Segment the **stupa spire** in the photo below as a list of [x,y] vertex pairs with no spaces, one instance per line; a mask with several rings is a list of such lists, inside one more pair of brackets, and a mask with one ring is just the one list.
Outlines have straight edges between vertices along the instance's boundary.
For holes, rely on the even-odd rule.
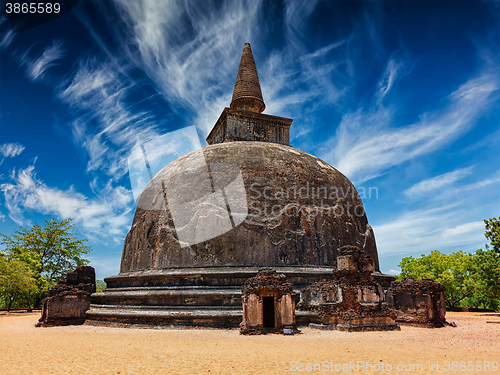
[[231,102],[230,107],[234,109],[238,109],[261,113],[265,108],[255,63],[249,43],[245,43],[241,59]]

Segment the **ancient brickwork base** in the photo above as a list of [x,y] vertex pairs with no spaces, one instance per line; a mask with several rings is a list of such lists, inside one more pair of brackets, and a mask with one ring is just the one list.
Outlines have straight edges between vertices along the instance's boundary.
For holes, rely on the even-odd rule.
[[81,324],[85,323],[85,313],[90,307],[90,295],[96,291],[95,276],[95,271],[93,267],[88,266],[76,267],[75,272],[69,272],[66,278],[62,280],[54,287],[50,291],[50,296],[44,300],[42,308],[42,315],[36,326],[41,327]]
[[393,281],[387,293],[387,298],[389,305],[397,311],[397,315],[396,322],[407,325],[426,327],[431,328],[444,326],[446,313],[444,296],[445,288],[443,284],[429,279],[417,280],[409,278],[405,278],[402,282]]
[[310,327],[321,329],[336,330],[353,332],[360,331],[400,330],[395,321],[396,313],[385,301],[385,294],[381,285],[373,279],[374,262],[370,257],[365,255],[359,248],[352,246],[344,246],[339,249],[340,253],[336,261],[335,270],[333,280],[313,283],[304,289],[302,295],[302,301],[296,306],[299,310],[315,312],[315,316],[311,322]]

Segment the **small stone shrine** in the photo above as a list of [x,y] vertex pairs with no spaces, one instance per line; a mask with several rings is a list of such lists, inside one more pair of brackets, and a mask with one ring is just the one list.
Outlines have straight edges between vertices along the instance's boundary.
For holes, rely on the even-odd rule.
[[336,261],[336,265],[332,280],[313,283],[306,287],[302,292],[302,301],[297,305],[298,310],[312,311],[315,315],[311,320],[310,327],[322,329],[334,329],[342,331],[361,331],[400,330],[395,321],[395,311],[389,307],[385,299],[385,294],[381,285],[373,279],[374,263],[372,259],[355,246],[344,246],[339,249],[339,255]]
[[59,281],[59,283],[50,290],[50,296],[43,301],[41,317],[36,325],[38,327],[44,327],[68,325],[76,325],[85,323],[85,313],[90,307],[90,298],[91,294],[96,292],[95,271],[93,267],[89,266],[76,267],[75,271],[67,273],[67,277]]
[[446,312],[444,295],[445,291],[444,285],[431,279],[416,280],[411,278],[404,278],[402,282],[393,281],[387,293],[387,299],[389,306],[395,309],[397,313],[396,322],[402,324],[430,328],[443,327],[446,321],[445,316]]
[[243,308],[243,321],[240,325],[240,333],[245,334],[260,334],[263,332],[278,332],[288,334],[293,334],[295,327],[295,304],[293,300],[293,284],[287,280],[285,275],[281,274],[277,274],[275,270],[269,269],[261,269],[257,275],[247,280],[242,288]]

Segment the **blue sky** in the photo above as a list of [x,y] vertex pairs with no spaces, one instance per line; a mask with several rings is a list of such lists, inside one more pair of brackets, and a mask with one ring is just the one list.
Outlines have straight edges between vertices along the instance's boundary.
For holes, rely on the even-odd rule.
[[[118,273],[123,242],[132,222],[135,207],[128,167],[137,143],[168,138],[172,132],[187,128],[183,138],[191,137],[190,145],[206,146],[205,139],[221,112],[229,104],[244,43],[251,42],[268,114],[293,118],[290,145],[322,158],[350,178],[361,193],[369,221],[374,228],[382,272],[396,272],[402,256],[426,254],[435,249],[448,253],[459,250],[472,251],[485,245],[483,219],[499,216],[500,169],[499,52],[500,20],[498,1],[304,1],[126,1],[81,1],[71,12],[48,23],[13,34],[3,8],[1,14],[0,61],[0,232],[11,235],[18,225],[28,226],[47,217],[75,218],[77,235],[90,239],[90,259],[99,279]],[[171,152],[182,154],[183,147]]]

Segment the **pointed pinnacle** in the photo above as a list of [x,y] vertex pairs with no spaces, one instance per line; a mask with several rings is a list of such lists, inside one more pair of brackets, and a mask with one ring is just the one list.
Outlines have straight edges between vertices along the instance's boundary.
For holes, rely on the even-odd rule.
[[263,99],[255,63],[249,43],[245,43],[241,59],[237,76],[231,104],[230,107],[236,109],[240,109],[260,113],[265,109],[265,105]]

